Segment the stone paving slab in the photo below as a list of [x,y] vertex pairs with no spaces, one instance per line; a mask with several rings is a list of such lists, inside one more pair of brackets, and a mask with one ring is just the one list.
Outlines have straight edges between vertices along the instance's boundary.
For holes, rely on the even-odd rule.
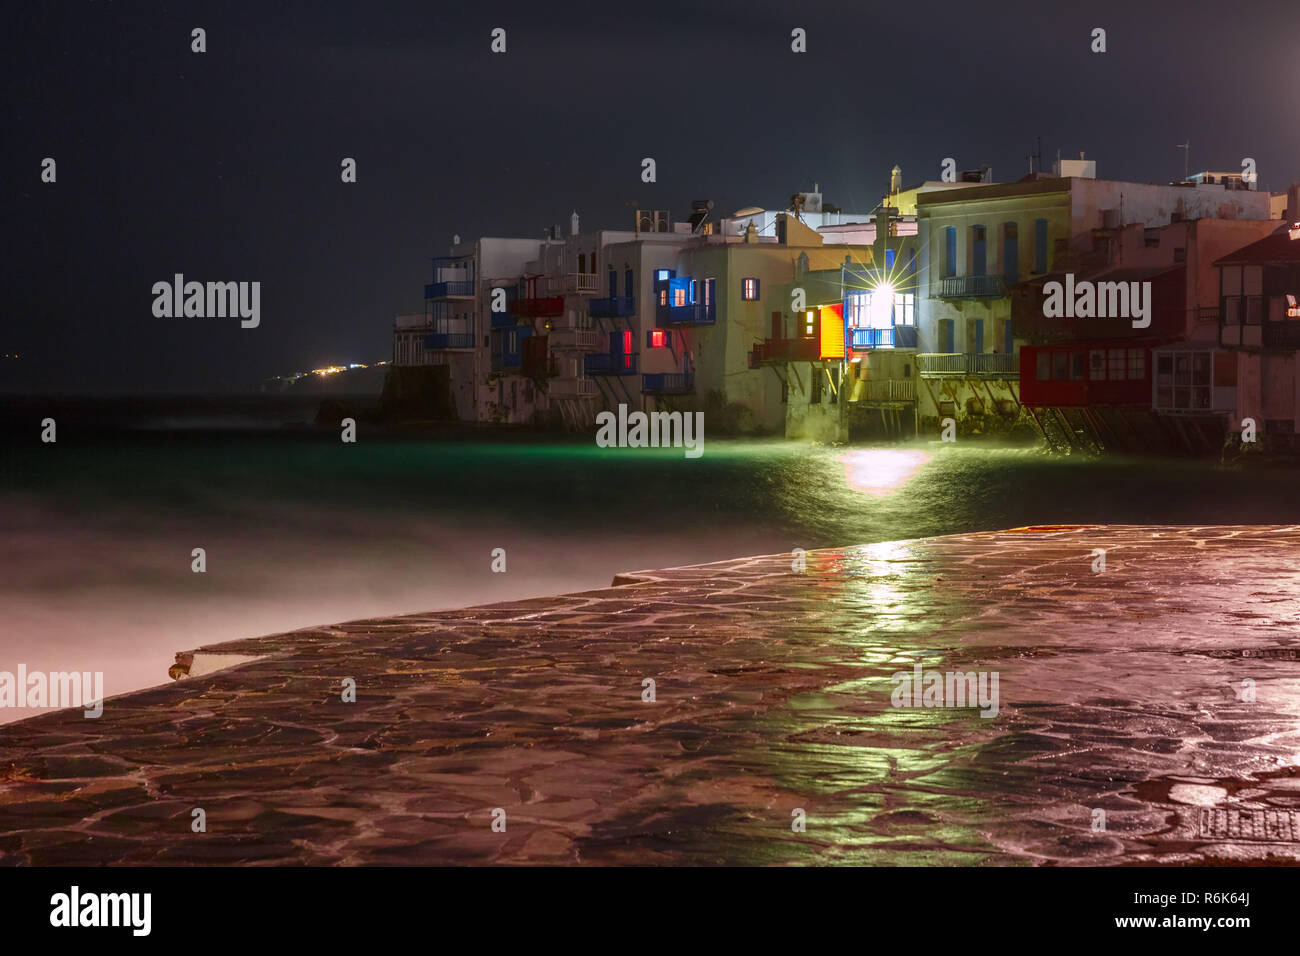
[[[802,575],[787,554],[620,575],[609,589],[456,611],[369,620],[232,642],[178,654],[171,684],[110,699],[98,721],[67,710],[0,727],[0,861],[12,864],[463,864],[467,863],[1009,865],[1300,861],[1300,527],[1146,527],[1106,526],[1021,529],[807,552]],[[998,674],[999,714],[982,718],[974,707],[894,707],[892,674],[922,669]],[[342,702],[342,679],[356,679],[356,703]],[[206,811],[207,832],[191,832],[193,809]],[[494,809],[505,811],[506,832],[492,830]],[[642,700],[644,679],[655,680],[655,701]],[[1095,548],[1105,549],[1105,572],[1094,572]],[[806,831],[791,828],[802,810]]]

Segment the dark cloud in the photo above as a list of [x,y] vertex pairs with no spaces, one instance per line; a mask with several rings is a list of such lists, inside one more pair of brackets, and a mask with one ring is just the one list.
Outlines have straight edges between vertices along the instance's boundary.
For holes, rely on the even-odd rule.
[[[988,161],[999,179],[1017,178],[1039,134],[1046,158],[1086,150],[1106,178],[1167,181],[1182,171],[1176,144],[1191,137],[1193,166],[1235,169],[1245,155],[1257,159],[1263,184],[1280,190],[1299,172],[1291,108],[1300,76],[1291,48],[1300,20],[1295,3],[1097,2],[1082,8],[1050,3],[662,2],[651,4],[430,3],[146,4],[98,1],[25,5],[11,12],[0,46],[5,74],[3,352],[17,350],[24,359],[0,366],[0,389],[226,389],[308,366],[387,357],[391,314],[418,308],[429,256],[443,250],[453,234],[538,234],[577,207],[585,227],[624,225],[632,202],[684,213],[691,198],[712,197],[722,209],[777,202],[818,179],[831,202],[869,208],[896,162],[909,182],[933,175],[946,155],[969,167]],[[261,280],[263,321],[255,332],[221,320],[152,318],[150,285],[179,271],[198,279]],[[497,25],[510,31],[507,56],[488,53],[488,32]],[[342,156],[358,158],[359,183],[344,187],[337,175]],[[1087,37],[1094,26],[1107,28],[1109,53],[1090,55]],[[37,182],[44,155],[60,163],[57,187]],[[789,53],[789,30],[808,29],[809,54]],[[641,157],[657,158],[659,183],[639,183]],[[189,30],[207,28],[209,53],[189,53]]]

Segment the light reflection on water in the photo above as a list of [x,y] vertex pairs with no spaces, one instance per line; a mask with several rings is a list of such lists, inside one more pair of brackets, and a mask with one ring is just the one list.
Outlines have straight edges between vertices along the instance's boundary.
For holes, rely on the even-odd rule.
[[[452,607],[604,586],[619,571],[707,562],[743,555],[866,544],[846,557],[855,578],[841,596],[877,630],[899,631],[916,611],[916,592],[890,540],[1053,523],[1228,523],[1300,521],[1294,472],[1239,473],[1197,461],[1052,459],[1030,449],[932,442],[886,448],[830,449],[783,441],[708,441],[698,461],[667,450],[598,449],[590,442],[520,444],[367,438],[352,446],[310,434],[152,432],[62,440],[55,446],[13,441],[6,449],[11,467],[0,473],[0,620],[0,669],[103,670],[110,694],[163,682],[174,652],[217,641],[364,617]],[[193,547],[208,548],[208,574],[189,572]],[[489,573],[491,550],[507,549],[508,573]]]
[[859,449],[845,452],[839,456],[839,461],[843,464],[847,482],[853,490],[878,497],[900,490],[932,458],[926,452],[914,449]]

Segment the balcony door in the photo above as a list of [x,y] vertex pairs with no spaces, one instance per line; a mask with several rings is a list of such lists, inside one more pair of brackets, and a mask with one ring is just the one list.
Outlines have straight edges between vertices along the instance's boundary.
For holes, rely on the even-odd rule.
[[976,354],[982,354],[984,351],[984,323],[983,319],[975,319],[973,322],[973,341],[974,345],[973,350]]

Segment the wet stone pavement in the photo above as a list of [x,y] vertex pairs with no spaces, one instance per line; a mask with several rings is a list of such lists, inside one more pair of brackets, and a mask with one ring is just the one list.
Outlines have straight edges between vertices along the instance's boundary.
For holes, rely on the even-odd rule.
[[[0,728],[0,861],[12,864],[157,863],[448,864],[452,863],[1010,865],[1300,861],[1300,527],[1102,527],[1024,529],[808,552],[802,575],[788,554],[619,576],[604,590],[448,612],[364,621],[245,640],[178,655],[169,685],[110,699],[99,721],[66,710]],[[892,674],[921,669],[998,675],[998,715],[982,718],[977,707],[894,707]],[[341,700],[343,678],[356,679],[356,703]],[[191,832],[193,809],[205,810],[207,832]],[[494,809],[505,811],[505,833],[492,829]],[[1105,548],[1105,571],[1094,572],[1095,548]],[[804,833],[791,828],[798,809],[807,816]],[[654,679],[654,702],[643,700],[645,678]]]

